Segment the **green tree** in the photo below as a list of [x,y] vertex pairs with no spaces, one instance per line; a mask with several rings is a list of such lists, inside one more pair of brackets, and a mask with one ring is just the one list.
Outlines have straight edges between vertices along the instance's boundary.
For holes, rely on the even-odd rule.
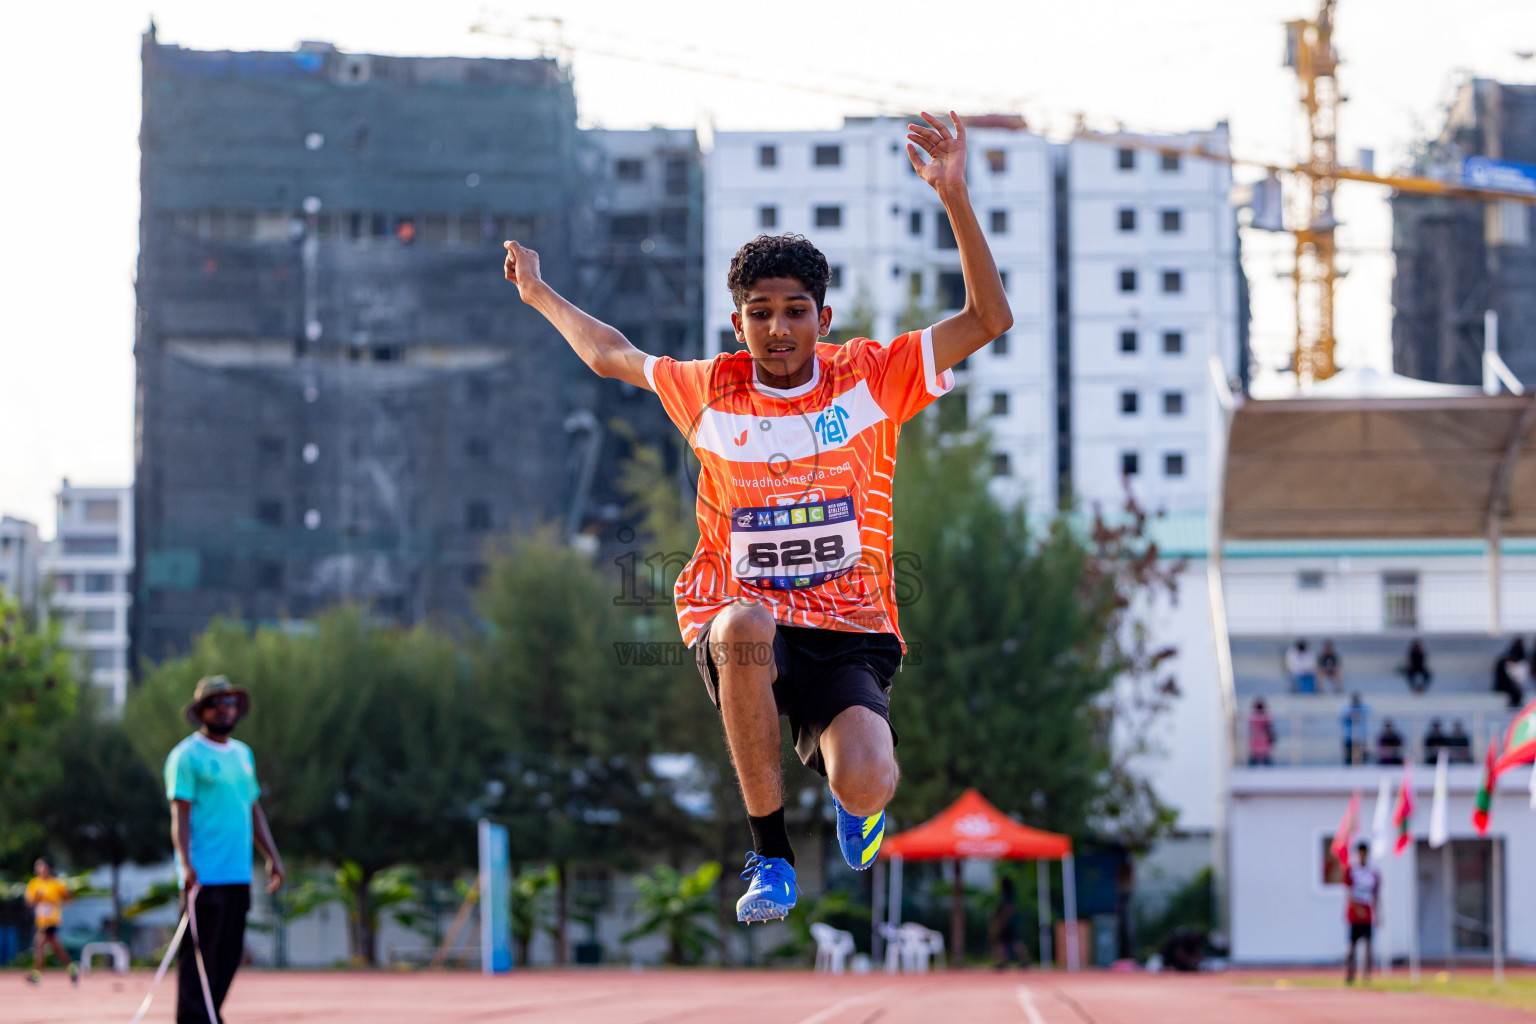
[[919,416],[904,427],[896,483],[896,573],[903,631],[913,646],[893,702],[893,718],[901,737],[904,778],[892,811],[906,822],[920,821],[942,809],[967,786],[975,786],[1001,809],[1037,825],[1082,837],[1105,818],[1128,765],[1116,761],[1113,745],[1116,681],[1126,674],[1159,669],[1167,651],[1138,658],[1124,646],[1127,632],[1146,637],[1133,620],[1136,601],[1162,582],[1155,552],[1136,540],[1137,525],[1117,531],[1098,524],[1089,536],[1067,515],[1032,533],[1022,511],[1003,507],[989,492],[986,438],[938,437],[928,416]]
[[530,964],[530,949],[534,938],[541,928],[546,928],[549,911],[550,890],[558,884],[558,873],[554,868],[530,869],[519,873],[512,883],[511,927],[514,942],[517,948],[518,962],[525,966]]
[[667,939],[667,963],[679,966],[699,962],[708,947],[718,943],[718,936],[698,921],[713,912],[711,895],[723,871],[719,862],[708,861],[686,876],[668,865],[657,865],[649,875],[638,875],[632,880],[638,896],[633,907],[642,920],[621,938],[625,943],[646,935],[659,933]]
[[866,283],[861,281],[850,306],[845,310],[835,313],[833,328],[829,340],[839,345],[855,338],[870,337],[874,334],[875,312]]
[[16,601],[0,590],[0,866],[19,873],[28,869],[46,837],[42,825],[30,816],[39,791],[59,775],[59,766],[49,754],[49,730],[74,712],[76,693],[70,654],[62,645],[60,625],[56,620],[41,626],[30,620]]
[[653,775],[648,758],[657,751],[656,695],[637,683],[618,666],[614,645],[638,639],[632,613],[614,604],[618,591],[582,553],[562,543],[552,529],[508,539],[496,554],[478,605],[487,629],[477,653],[477,707],[503,753],[496,770],[498,785],[492,812],[511,826],[513,860],[554,864],[557,875],[555,938],[557,962],[567,963],[570,868],[577,862],[630,866],[637,851],[675,848],[686,839],[686,825],[665,781]]
[[180,714],[197,678],[217,671],[251,691],[253,712],[236,733],[252,746],[275,839],[288,858],[324,859],[349,871],[349,897],[356,905],[351,936],[353,959],[376,962],[377,875],[400,864],[455,870],[475,861],[475,821],[485,810],[490,737],[472,692],[468,666],[450,637],[424,627],[408,630],[371,624],[355,609],[341,608],[321,614],[312,631],[249,630],[217,623],[198,638],[190,655],[155,666],[131,698],[124,718],[142,756],[156,768],[189,728]]
[[31,819],[41,826],[51,846],[62,852],[75,871],[107,865],[111,873],[112,933],[116,936],[122,919],[119,872],[124,863],[153,864],[171,853],[167,807],[160,782],[134,750],[122,722],[104,716],[99,699],[88,690],[82,693],[75,713],[50,731],[46,749],[57,770],[35,795]]

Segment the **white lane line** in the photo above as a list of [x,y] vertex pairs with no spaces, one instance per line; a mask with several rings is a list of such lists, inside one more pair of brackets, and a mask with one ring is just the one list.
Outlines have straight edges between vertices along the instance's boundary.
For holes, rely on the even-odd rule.
[[1027,988],[1020,985],[1017,990],[1017,998],[1030,1024],[1045,1024],[1044,1019],[1036,1007],[1033,996]]
[[848,1009],[874,1000],[889,989],[883,988],[877,991],[847,998],[800,1021],[796,1024],[822,1024]]

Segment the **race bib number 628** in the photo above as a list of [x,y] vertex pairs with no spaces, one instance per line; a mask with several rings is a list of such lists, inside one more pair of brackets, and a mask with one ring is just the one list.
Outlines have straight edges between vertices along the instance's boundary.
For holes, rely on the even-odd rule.
[[790,590],[817,586],[849,572],[860,560],[859,523],[850,497],[779,507],[745,507],[733,508],[730,550],[733,574],[739,582],[765,589]]

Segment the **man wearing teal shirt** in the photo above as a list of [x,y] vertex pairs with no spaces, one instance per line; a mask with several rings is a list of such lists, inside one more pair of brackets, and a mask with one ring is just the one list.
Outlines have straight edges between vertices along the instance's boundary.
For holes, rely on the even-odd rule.
[[[249,694],[220,675],[200,679],[185,715],[199,730],[174,747],[165,764],[167,795],[172,807],[172,831],[184,910],[189,902],[195,907],[196,947],[201,951],[214,1013],[218,1014],[242,956],[246,916],[249,910],[253,843],[264,853],[269,874],[267,893],[275,892],[283,880],[283,866],[260,805],[253,755],[247,745],[230,737],[236,722],[250,711]],[[178,1024],[221,1024],[220,1019],[209,1020],[190,927],[178,953]]]

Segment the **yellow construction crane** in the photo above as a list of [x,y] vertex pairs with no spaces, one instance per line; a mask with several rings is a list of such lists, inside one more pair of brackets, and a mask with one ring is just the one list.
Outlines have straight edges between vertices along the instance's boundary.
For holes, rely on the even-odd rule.
[[1332,40],[1336,0],[1322,0],[1316,19],[1286,22],[1286,66],[1295,68],[1308,130],[1304,160],[1289,167],[1241,159],[1205,146],[1178,146],[1123,133],[1078,132],[1079,136],[1127,147],[1154,149],[1222,162],[1264,167],[1270,174],[1259,188],[1273,204],[1270,222],[1261,222],[1261,207],[1269,204],[1256,197],[1254,226],[1268,230],[1287,230],[1280,218],[1279,174],[1290,174],[1298,183],[1291,193],[1290,230],[1295,235],[1294,290],[1296,322],[1293,363],[1299,384],[1323,381],[1335,373],[1334,301],[1337,283],[1334,194],[1338,181],[1360,181],[1387,186],[1399,192],[1498,202],[1536,203],[1536,192],[1511,191],[1411,175],[1376,175],[1371,169],[1344,167],[1338,163],[1337,114],[1341,99],[1336,76],[1339,59]]

